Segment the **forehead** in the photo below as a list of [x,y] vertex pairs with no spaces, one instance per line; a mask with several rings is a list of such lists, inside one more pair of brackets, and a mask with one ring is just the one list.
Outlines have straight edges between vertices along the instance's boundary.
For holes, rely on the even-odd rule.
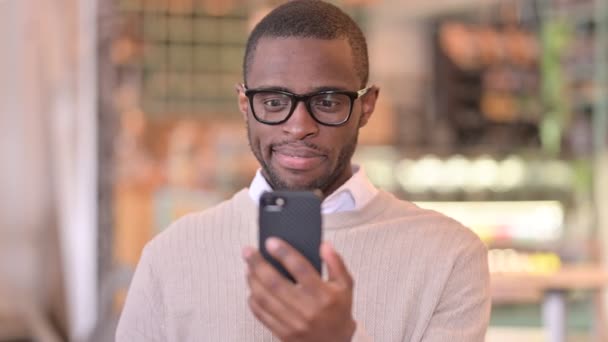
[[263,86],[276,86],[285,87],[296,92],[306,92],[316,88],[325,87],[332,87],[348,89],[356,89],[360,81],[354,66],[354,61],[351,48],[347,40],[342,38],[329,40],[310,38],[300,38],[292,37],[284,38],[264,37],[259,40],[250,65],[247,78],[248,85],[253,88]]

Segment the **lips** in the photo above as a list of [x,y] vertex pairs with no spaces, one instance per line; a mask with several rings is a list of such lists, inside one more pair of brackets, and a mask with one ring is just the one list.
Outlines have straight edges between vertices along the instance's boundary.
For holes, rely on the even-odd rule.
[[272,149],[273,155],[279,165],[286,169],[297,171],[305,171],[313,169],[319,165],[326,157],[325,155],[314,149],[304,146],[282,145]]

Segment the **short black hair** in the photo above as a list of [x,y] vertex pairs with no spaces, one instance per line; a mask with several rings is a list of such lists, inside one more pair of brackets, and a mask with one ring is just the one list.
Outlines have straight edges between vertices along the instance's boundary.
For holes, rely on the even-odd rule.
[[331,39],[346,38],[351,48],[356,71],[362,82],[361,87],[367,85],[369,74],[369,66],[366,40],[360,28],[349,16],[336,6],[319,0],[292,0],[274,9],[258,23],[252,31],[248,39],[243,64],[243,75],[245,82],[252,62],[254,53],[260,38],[265,37],[285,38],[290,37],[325,39]]

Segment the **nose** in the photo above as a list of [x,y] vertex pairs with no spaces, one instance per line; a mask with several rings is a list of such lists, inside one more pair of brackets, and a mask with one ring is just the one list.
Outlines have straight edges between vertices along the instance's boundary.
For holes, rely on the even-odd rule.
[[299,101],[291,116],[282,126],[283,132],[288,135],[297,140],[301,140],[311,136],[317,135],[319,131],[319,124],[314,119],[303,101]]

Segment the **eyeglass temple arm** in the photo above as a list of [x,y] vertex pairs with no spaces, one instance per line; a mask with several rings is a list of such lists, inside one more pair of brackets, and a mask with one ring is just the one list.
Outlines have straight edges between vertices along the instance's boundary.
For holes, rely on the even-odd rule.
[[362,89],[357,91],[357,95],[359,95],[356,97],[360,97],[366,94],[372,87],[372,85],[371,85],[369,86],[368,86]]

